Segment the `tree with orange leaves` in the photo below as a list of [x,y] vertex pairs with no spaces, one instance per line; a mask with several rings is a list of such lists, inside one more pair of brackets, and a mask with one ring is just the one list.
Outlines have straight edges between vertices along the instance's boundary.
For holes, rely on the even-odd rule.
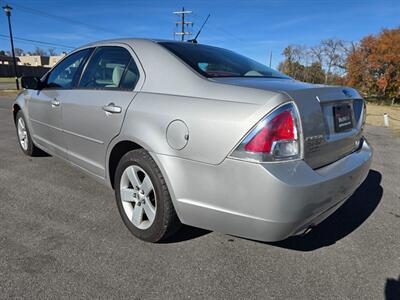
[[355,87],[367,96],[373,96],[385,99],[390,99],[393,103],[400,100],[400,28],[394,29],[385,29],[376,36],[370,35],[362,39],[360,42],[349,55],[347,59],[347,84]]

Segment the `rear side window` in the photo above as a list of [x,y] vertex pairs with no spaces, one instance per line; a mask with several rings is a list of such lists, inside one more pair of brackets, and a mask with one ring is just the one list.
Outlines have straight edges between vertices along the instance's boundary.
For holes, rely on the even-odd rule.
[[135,62],[133,59],[131,59],[125,72],[123,79],[122,79],[120,84],[120,88],[125,89],[131,90],[134,89],[139,78],[139,72]]
[[47,87],[52,88],[72,88],[77,77],[78,73],[77,74],[79,68],[85,60],[87,56],[93,49],[85,49],[74,53],[70,55],[63,60],[56,66],[54,68],[49,74],[46,81]]
[[79,88],[106,89],[128,89],[133,88],[137,81],[138,77],[138,72],[135,64],[129,52],[125,49],[121,47],[105,46],[107,47],[99,47],[92,56],[85,69],[78,86]]

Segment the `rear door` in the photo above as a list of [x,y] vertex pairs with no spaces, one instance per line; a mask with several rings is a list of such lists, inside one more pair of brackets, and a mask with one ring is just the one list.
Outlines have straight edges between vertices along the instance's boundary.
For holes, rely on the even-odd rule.
[[98,46],[84,68],[76,89],[70,91],[63,103],[63,129],[68,150],[69,160],[95,175],[101,178],[105,178],[105,160],[107,147],[110,142],[120,131],[126,110],[136,94],[143,76],[139,72],[137,60],[131,49],[124,45]]
[[64,59],[60,63],[49,72],[45,79],[44,88],[38,91],[31,91],[29,103],[29,115],[35,142],[43,146],[51,152],[63,157],[67,156],[66,144],[62,132],[62,117],[63,101],[70,89],[72,88],[79,73],[79,69],[85,61],[91,50],[90,48],[75,52]]

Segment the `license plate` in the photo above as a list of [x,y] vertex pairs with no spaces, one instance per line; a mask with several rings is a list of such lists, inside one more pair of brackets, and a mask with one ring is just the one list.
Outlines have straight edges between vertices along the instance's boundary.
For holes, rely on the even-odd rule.
[[334,106],[333,109],[334,122],[335,132],[342,132],[353,128],[352,112],[350,104],[346,104],[342,105]]

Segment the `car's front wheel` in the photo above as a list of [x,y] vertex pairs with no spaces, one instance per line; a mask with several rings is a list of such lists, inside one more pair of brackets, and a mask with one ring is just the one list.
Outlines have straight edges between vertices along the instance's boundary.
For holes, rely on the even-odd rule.
[[18,111],[16,115],[15,121],[17,133],[17,136],[21,149],[24,153],[25,154],[29,156],[34,156],[40,153],[40,149],[35,146],[32,140],[30,132],[23,114],[22,111]]
[[138,149],[126,153],[121,159],[116,170],[114,185],[118,210],[125,224],[132,233],[137,237],[143,240],[151,242],[157,242],[168,237],[179,229],[180,223],[173,206],[169,192],[164,179],[158,167],[148,152],[143,149]]

